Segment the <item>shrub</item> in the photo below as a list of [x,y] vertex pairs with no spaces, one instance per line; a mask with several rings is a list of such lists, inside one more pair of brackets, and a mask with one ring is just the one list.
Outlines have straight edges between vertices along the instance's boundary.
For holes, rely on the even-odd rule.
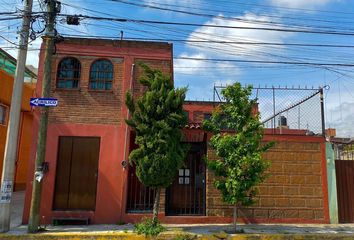
[[141,222],[134,225],[134,232],[138,233],[139,234],[143,234],[146,236],[156,236],[160,233],[166,230],[162,225],[158,222],[155,224],[153,220],[148,218],[143,218]]

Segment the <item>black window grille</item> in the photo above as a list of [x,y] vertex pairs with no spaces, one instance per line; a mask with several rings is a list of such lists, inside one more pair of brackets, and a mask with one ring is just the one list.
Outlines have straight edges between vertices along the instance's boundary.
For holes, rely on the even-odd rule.
[[112,63],[108,60],[96,60],[92,65],[90,71],[90,86],[89,84],[90,89],[103,90],[108,90],[112,89],[113,75],[113,67]]
[[129,169],[128,190],[128,192],[126,212],[131,213],[139,213],[152,212],[155,195],[156,193],[154,189],[145,186],[140,182],[135,173],[135,167],[130,165]]
[[75,58],[69,57],[70,58],[65,58],[61,60],[58,66],[57,75],[57,88],[70,89],[74,89],[79,87],[80,76],[81,72],[81,65],[79,61]]

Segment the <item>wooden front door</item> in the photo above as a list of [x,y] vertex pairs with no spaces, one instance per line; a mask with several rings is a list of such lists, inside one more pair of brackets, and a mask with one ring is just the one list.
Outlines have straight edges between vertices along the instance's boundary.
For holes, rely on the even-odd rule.
[[166,198],[166,215],[205,215],[205,164],[203,158],[205,154],[205,143],[192,143],[191,148],[189,152],[185,161],[185,166],[179,170],[174,181],[171,186],[167,189]]
[[54,195],[53,210],[94,210],[95,208],[97,183],[100,142],[100,138],[90,137],[60,137],[59,140],[58,156],[56,172],[55,193]]

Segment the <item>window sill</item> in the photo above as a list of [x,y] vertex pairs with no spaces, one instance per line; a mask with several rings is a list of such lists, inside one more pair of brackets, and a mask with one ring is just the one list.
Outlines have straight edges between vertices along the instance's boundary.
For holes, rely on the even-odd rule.
[[112,89],[108,90],[94,89],[88,89],[88,92],[92,92],[105,93],[113,93],[113,90]]
[[54,88],[53,91],[55,92],[59,91],[57,92],[73,91],[81,91],[81,88]]

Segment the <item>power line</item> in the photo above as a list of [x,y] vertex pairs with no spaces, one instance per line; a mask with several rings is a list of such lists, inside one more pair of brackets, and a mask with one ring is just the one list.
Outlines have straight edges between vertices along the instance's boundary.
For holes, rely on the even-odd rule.
[[354,67],[354,64],[340,63],[326,63],[306,62],[300,62],[280,61],[272,61],[254,60],[250,60],[230,59],[224,59],[208,58],[204,58],[184,57],[175,57],[174,59],[192,60],[199,61],[223,62],[230,62],[249,63],[253,63],[272,64],[278,64],[297,65],[307,65],[314,66],[329,67],[333,66],[338,67]]
[[11,11],[13,12],[0,12],[0,15],[12,15],[18,13],[15,11]]
[[13,45],[18,46],[20,46],[14,42],[13,42],[10,40],[0,35],[0,38]]
[[[157,5],[158,6],[147,4],[145,4],[133,2],[122,0],[108,0],[110,1],[140,7],[172,12],[185,14],[195,16],[210,18],[214,18],[218,19],[235,21],[248,23],[253,24],[259,24],[275,26],[274,25],[282,26],[286,26],[286,24],[280,22],[261,20],[242,18],[244,17],[232,17],[217,15],[201,13],[194,12],[176,9],[161,7],[161,4]],[[315,28],[322,28],[333,29],[333,27],[327,26],[314,26],[295,24],[297,25],[293,25],[293,27]],[[344,30],[348,30],[347,28]]]
[[1,18],[0,17],[0,21],[4,21],[13,20],[20,19],[23,17],[19,16],[17,16],[15,17]]
[[[125,40],[133,40],[152,41],[156,41],[177,42],[181,42],[202,43],[207,43],[228,44],[253,45],[260,45],[281,46],[289,46],[310,47],[320,47],[341,48],[354,48],[354,45],[350,45],[328,44],[321,44],[299,43],[288,43],[266,42],[259,42],[237,41],[227,41],[205,40],[196,40],[180,39],[158,38],[140,38],[128,37],[130,38],[125,38]],[[103,38],[120,39],[119,37],[115,36],[92,35],[85,35],[85,37],[94,38]],[[82,37],[82,35],[66,34],[63,35],[65,36]]]
[[[326,20],[322,19],[316,19],[303,17],[299,18],[299,16],[295,17],[285,16],[281,16],[272,14],[256,13],[252,13],[252,11],[249,12],[258,16],[267,17],[279,19],[286,19],[299,21],[300,20],[307,22],[312,21],[319,22],[332,23],[339,24],[342,26],[344,24],[353,24],[354,22],[351,21],[349,22],[338,21],[338,16],[336,16],[336,21],[331,21],[326,18]],[[183,6],[175,4],[172,4],[157,2],[149,0],[149,4],[153,4],[159,6],[164,6],[173,7],[184,8],[189,10],[192,9],[204,11],[213,12],[220,11],[224,13],[235,14],[240,14],[242,15],[246,13],[239,11],[240,12],[230,11],[228,7],[227,10],[223,9],[219,10],[215,8],[211,9],[196,7],[192,7],[194,6],[198,6],[199,4],[188,2],[188,6]],[[82,6],[74,6],[76,5],[61,3],[64,5],[66,5],[80,10],[83,9],[88,11],[102,14],[111,16],[115,16],[111,14],[90,9],[81,7]],[[349,28],[345,28],[346,31]],[[109,1],[111,0],[107,0],[105,1]],[[218,2],[218,6],[220,5]]]
[[[328,31],[314,30],[294,29],[286,28],[282,28],[260,27],[234,26],[221,25],[207,24],[189,23],[181,22],[158,21],[150,20],[133,19],[123,18],[114,18],[100,17],[85,15],[75,15],[81,18],[88,19],[108,21],[124,22],[139,23],[144,23],[164,25],[177,25],[182,26],[205,27],[218,28],[233,29],[256,30],[270,31],[287,32],[301,33],[312,34],[337,35],[346,36],[354,36],[353,32]],[[73,16],[68,14],[61,14],[58,16]]]
[[[354,12],[332,11],[328,10],[318,10],[320,9],[313,10],[315,9],[301,8],[289,7],[281,6],[277,6],[271,5],[273,6],[268,5],[252,3],[237,3],[233,2],[233,4],[244,5],[254,6],[261,7],[272,8],[285,9],[283,10],[300,11],[315,12],[330,13],[343,14],[354,15]],[[222,2],[223,1],[219,0],[220,1]],[[230,2],[228,1],[227,1],[228,3]]]

